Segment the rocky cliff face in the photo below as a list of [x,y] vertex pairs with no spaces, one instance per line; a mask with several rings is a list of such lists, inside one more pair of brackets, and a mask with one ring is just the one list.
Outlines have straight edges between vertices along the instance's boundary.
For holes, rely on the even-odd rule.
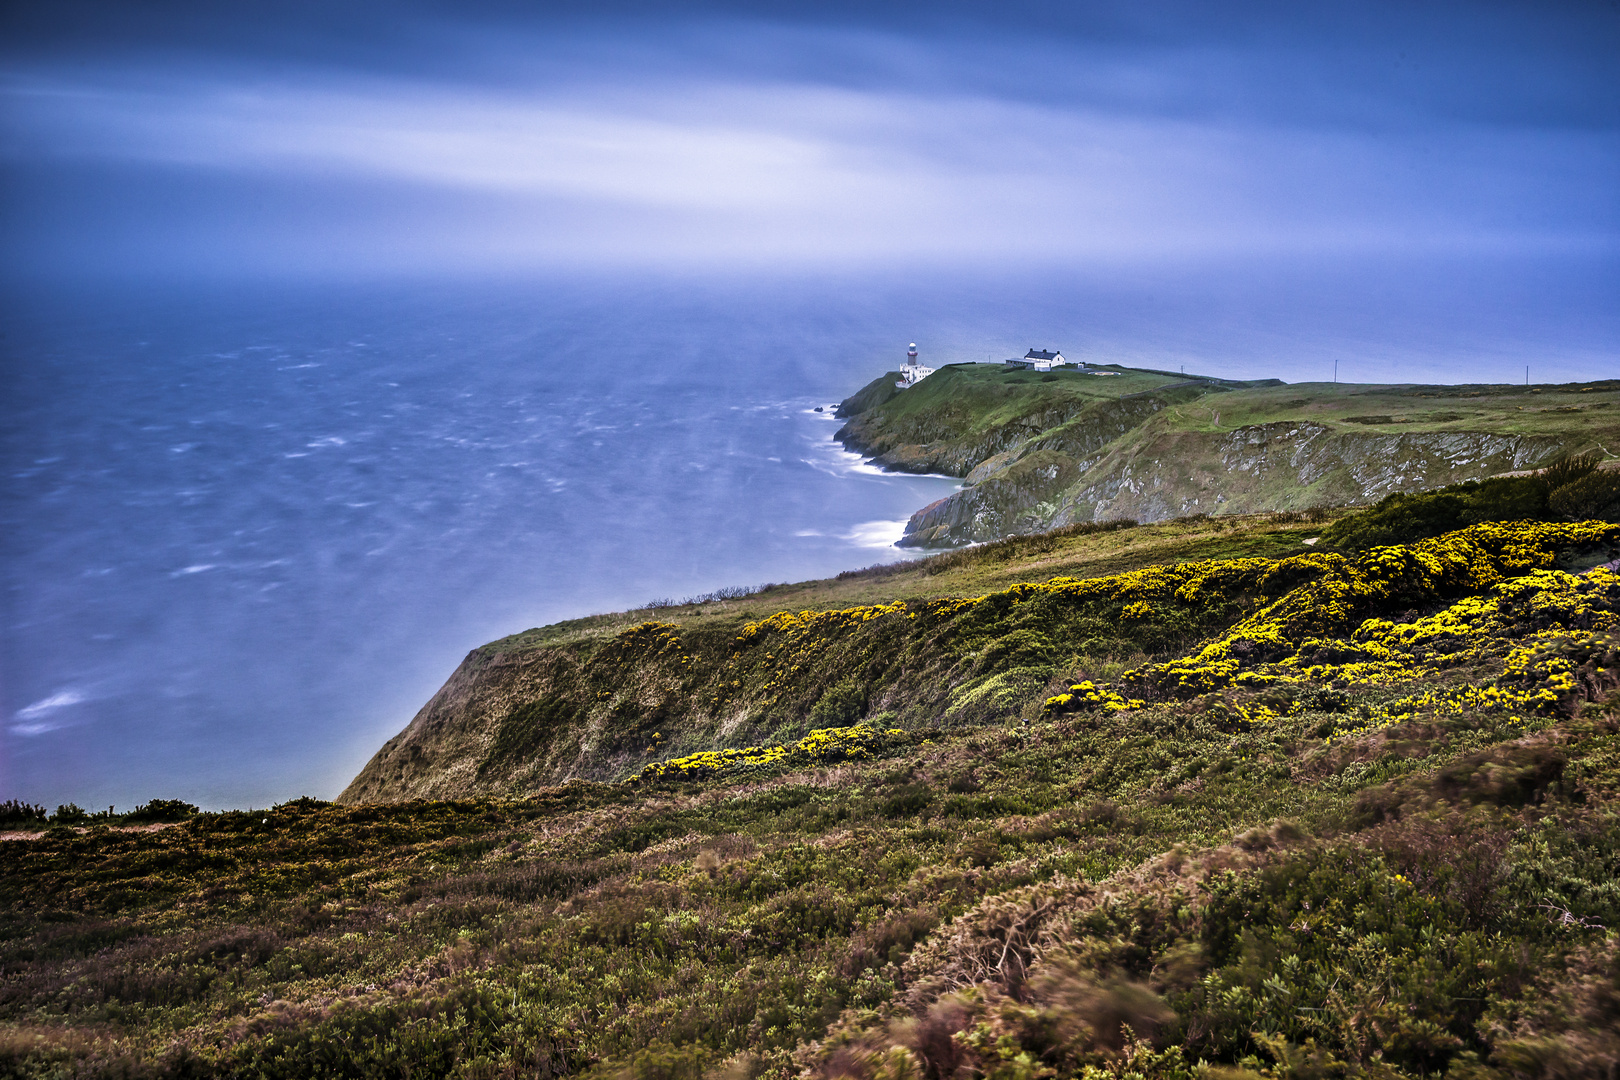
[[1346,432],[1315,424],[1282,422],[1249,426],[1223,433],[1158,432],[1095,467],[1057,498],[1056,518],[1071,521],[1128,517],[1150,522],[1193,513],[1246,513],[1368,503],[1393,492],[1423,490],[1545,464],[1562,453],[1565,441],[1556,437],[1463,432],[1395,433]]
[[1102,454],[1080,460],[1039,442],[989,463],[972,485],[917,512],[909,522],[903,544],[924,546],[981,541],[1083,521],[1128,518],[1148,523],[1196,513],[1250,513],[1369,503],[1395,491],[1422,490],[1545,464],[1562,453],[1564,441],[1556,437],[1466,433],[1379,434],[1335,431],[1321,425],[1273,422],[1222,433],[1157,431],[1114,445]]
[[[1247,388],[1201,383],[1167,386],[1105,402],[1066,402],[1059,408],[1030,410],[999,424],[970,431],[968,420],[945,407],[939,422],[926,410],[895,419],[880,407],[862,412],[840,433],[848,445],[891,467],[944,471],[965,477],[965,488],[914,513],[901,544],[919,547],[951,546],[1028,533],[1077,522],[1126,518],[1149,522],[1199,513],[1248,513],[1365,504],[1394,492],[1423,490],[1540,466],[1565,453],[1590,448],[1620,434],[1620,411],[1608,408],[1620,399],[1620,383],[1570,388],[1570,393],[1603,394],[1578,406],[1547,404],[1540,388],[1528,388],[1466,413],[1434,411],[1427,402],[1451,388],[1394,388],[1397,404],[1421,405],[1427,412],[1347,416],[1366,404],[1341,392],[1323,408],[1309,399],[1285,398],[1273,387]],[[1220,415],[1257,421],[1221,426]],[[1564,416],[1583,413],[1588,422],[1571,426]],[[1320,420],[1302,417],[1309,407],[1324,414]]]
[[1040,531],[1078,519],[1059,520],[1064,508],[1061,498],[1096,467],[1109,447],[1178,400],[1187,400],[1209,391],[1182,389],[1087,405],[1047,430],[1003,430],[1001,441],[1013,445],[980,461],[967,474],[965,488],[918,511],[909,522],[902,543],[907,546],[945,546]]

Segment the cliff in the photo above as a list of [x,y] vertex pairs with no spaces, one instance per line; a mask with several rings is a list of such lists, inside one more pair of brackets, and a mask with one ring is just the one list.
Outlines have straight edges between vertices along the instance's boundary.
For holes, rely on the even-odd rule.
[[[639,612],[518,634],[473,651],[408,725],[378,751],[340,797],[345,804],[527,792],[570,780],[617,780],[660,758],[698,750],[796,739],[810,730],[873,716],[908,725],[971,724],[1037,703],[1075,651],[1131,653],[1167,647],[1234,617],[1236,608],[1191,609],[1168,623],[1120,628],[1112,610],[1046,610],[1051,601],[1025,605],[1017,591],[1026,580],[1114,573],[1157,563],[1240,554],[1277,557],[1297,553],[1319,523],[1234,518],[1216,525],[1197,522],[1137,528],[1089,527],[817,581],[771,589],[740,600]],[[954,614],[939,610],[937,597],[987,594],[1001,598]],[[808,626],[817,631],[790,649],[773,644],[781,631]]]
[[1127,518],[1148,522],[1199,513],[1254,513],[1370,503],[1392,492],[1422,490],[1539,466],[1569,453],[1620,446],[1620,381],[1527,387],[1237,383],[1118,368],[1114,376],[1067,370],[1049,374],[971,366],[945,368],[917,387],[882,400],[854,400],[839,439],[888,468],[964,476],[964,489],[913,514],[901,543],[921,547],[949,547],[1080,522]]

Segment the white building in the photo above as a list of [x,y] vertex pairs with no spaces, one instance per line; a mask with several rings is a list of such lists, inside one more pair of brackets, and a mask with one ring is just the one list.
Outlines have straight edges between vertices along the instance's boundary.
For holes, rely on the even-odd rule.
[[1005,362],[1011,366],[1049,372],[1052,368],[1065,365],[1069,363],[1059,351],[1039,350],[1032,348],[1021,358],[1010,358]]
[[917,345],[913,341],[908,347],[906,364],[900,369],[902,378],[894,384],[898,389],[905,389],[914,385],[933,373],[935,369],[921,365],[918,359]]

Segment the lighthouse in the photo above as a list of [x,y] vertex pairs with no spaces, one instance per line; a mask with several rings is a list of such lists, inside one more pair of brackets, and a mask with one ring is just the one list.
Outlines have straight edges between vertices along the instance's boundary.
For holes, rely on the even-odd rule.
[[905,364],[901,369],[901,379],[895,383],[896,387],[902,390],[914,385],[933,373],[934,369],[920,365],[918,358],[917,343],[913,342],[908,345]]

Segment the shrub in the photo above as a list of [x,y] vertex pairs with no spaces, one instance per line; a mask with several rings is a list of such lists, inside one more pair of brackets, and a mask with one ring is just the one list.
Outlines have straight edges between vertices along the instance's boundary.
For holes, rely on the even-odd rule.
[[1463,483],[1417,494],[1394,493],[1370,508],[1337,521],[1323,532],[1323,543],[1347,550],[1361,550],[1369,547],[1407,543],[1488,521],[1543,520],[1547,514],[1547,487],[1538,477],[1513,477]]
[[154,799],[147,803],[139,806],[126,817],[126,821],[133,823],[179,822],[200,812],[197,806],[180,800],[162,799]]
[[54,814],[50,818],[51,824],[64,825],[78,824],[89,820],[89,813],[73,803],[59,805]]
[[852,677],[840,681],[827,690],[817,701],[810,711],[810,721],[817,728],[834,728],[847,726],[861,717],[866,710],[867,698],[866,690],[859,680]]
[[1546,487],[1549,492],[1576,482],[1586,477],[1597,469],[1602,458],[1595,452],[1568,456],[1558,460],[1541,470],[1537,477]]
[[43,826],[47,821],[48,816],[45,807],[15,800],[8,800],[0,804],[0,827],[32,827]]
[[1620,521],[1620,470],[1594,471],[1583,477],[1552,490],[1548,497],[1548,509],[1553,516],[1567,521],[1592,520]]
[[1217,969],[1184,997],[1172,996],[1171,1002],[1190,1023],[1195,1048],[1224,1055],[1264,1048],[1276,1055],[1313,1044],[1354,1061],[1368,1061],[1377,1051],[1387,1063],[1418,1073],[1439,1072],[1458,1051],[1478,1045],[1474,1026],[1491,995],[1517,988],[1527,958],[1493,934],[1470,928],[1464,906],[1452,897],[1432,895],[1364,848],[1312,851],[1251,876],[1223,878],[1213,884],[1203,932],[1203,946]]

